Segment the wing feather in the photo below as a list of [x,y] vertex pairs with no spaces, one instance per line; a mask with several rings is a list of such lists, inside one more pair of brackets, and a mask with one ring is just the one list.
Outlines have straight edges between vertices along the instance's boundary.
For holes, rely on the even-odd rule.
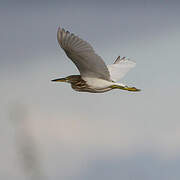
[[135,67],[136,63],[133,61],[124,57],[122,58],[120,58],[120,55],[112,65],[109,65],[107,66],[110,73],[110,76],[112,80],[116,82],[117,81],[118,81],[124,77],[126,75],[128,71],[134,67]]
[[91,45],[87,42],[83,40],[77,36],[64,30],[59,27],[57,34],[57,38],[60,45],[62,49],[64,49],[65,52],[68,57],[72,60],[79,70],[82,77],[92,77],[104,79],[106,80],[110,80],[110,76],[109,71],[107,67],[101,57],[96,54],[93,49]]

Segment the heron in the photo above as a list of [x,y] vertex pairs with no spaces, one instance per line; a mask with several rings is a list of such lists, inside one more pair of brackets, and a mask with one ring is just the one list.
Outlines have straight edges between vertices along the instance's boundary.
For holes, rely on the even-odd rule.
[[130,87],[121,83],[118,83],[119,80],[122,79],[127,72],[137,64],[128,58],[118,56],[114,63],[110,65],[106,65],[102,58],[98,55],[96,53],[91,45],[76,35],[67,31],[63,28],[59,27],[57,33],[57,39],[60,46],[65,52],[68,58],[72,60],[72,61],[76,66],[80,73],[80,75],[71,75],[66,77],[54,79],[51,81],[56,82],[63,82],[70,83],[72,88],[76,91],[83,92],[97,93],[101,93],[109,91],[114,89],[118,89],[136,92],[141,90],[134,87]]

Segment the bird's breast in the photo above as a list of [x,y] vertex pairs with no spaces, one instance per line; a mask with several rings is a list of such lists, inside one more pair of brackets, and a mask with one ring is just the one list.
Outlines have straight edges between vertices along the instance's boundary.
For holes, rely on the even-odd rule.
[[107,88],[114,84],[113,82],[97,78],[83,78],[83,80],[85,80],[88,86],[94,89],[102,89]]

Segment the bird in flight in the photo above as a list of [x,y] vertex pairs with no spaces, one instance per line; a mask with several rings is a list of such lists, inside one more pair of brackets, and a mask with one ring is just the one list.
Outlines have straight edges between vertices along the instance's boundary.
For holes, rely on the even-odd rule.
[[65,52],[67,56],[71,59],[78,69],[81,75],[71,75],[64,78],[53,79],[52,81],[57,82],[66,82],[71,84],[71,86],[74,90],[82,92],[101,93],[114,89],[118,89],[130,91],[139,91],[141,90],[134,87],[130,87],[123,84],[117,82],[132,68],[134,67],[136,63],[124,57],[122,58],[118,57],[112,65],[106,65],[102,58],[96,54],[92,46],[87,42],[83,40],[74,34],[64,30],[64,29],[59,27],[57,33],[57,38],[60,46]]

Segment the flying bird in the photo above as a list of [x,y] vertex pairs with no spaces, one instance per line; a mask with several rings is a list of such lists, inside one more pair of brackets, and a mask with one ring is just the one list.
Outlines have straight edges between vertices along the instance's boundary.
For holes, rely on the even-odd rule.
[[70,83],[72,88],[77,91],[83,92],[100,93],[112,90],[113,89],[118,89],[130,91],[139,91],[141,90],[134,87],[130,87],[123,84],[117,82],[132,68],[136,65],[136,63],[127,58],[119,56],[114,62],[114,63],[110,65],[106,65],[102,58],[96,54],[92,46],[87,42],[70,32],[63,29],[59,27],[57,33],[57,38],[60,46],[65,52],[67,56],[71,59],[78,69],[81,75],[72,75],[62,78],[54,79],[51,81],[60,82],[65,82]]

